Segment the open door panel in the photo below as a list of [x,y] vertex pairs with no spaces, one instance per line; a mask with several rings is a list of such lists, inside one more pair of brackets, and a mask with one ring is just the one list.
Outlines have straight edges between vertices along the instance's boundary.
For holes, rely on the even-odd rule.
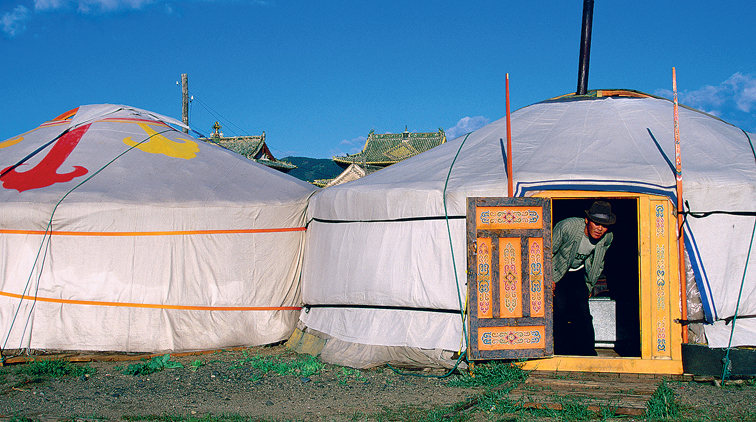
[[469,333],[468,358],[473,360],[512,359],[530,357],[543,357],[553,355],[552,295],[553,289],[551,262],[551,200],[547,198],[488,198],[476,197],[467,199],[467,240]]

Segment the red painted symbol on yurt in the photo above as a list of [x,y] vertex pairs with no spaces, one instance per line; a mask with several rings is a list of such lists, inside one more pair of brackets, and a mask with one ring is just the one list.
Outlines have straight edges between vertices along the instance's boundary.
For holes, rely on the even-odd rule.
[[20,192],[49,186],[58,183],[68,182],[87,173],[87,169],[81,166],[75,166],[73,171],[62,174],[57,172],[77,145],[90,125],[84,125],[67,133],[54,143],[47,155],[35,167],[25,171],[16,171],[22,168],[23,164],[15,169],[6,172],[10,167],[3,170],[2,184],[5,189],[15,189]]

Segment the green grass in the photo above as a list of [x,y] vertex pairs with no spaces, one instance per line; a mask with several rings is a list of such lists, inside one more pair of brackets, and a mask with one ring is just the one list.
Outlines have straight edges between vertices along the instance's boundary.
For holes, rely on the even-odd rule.
[[66,376],[80,376],[89,374],[93,374],[97,371],[87,365],[83,366],[79,366],[70,362],[62,360],[36,360],[23,365],[17,368],[17,373],[29,375],[30,377],[39,378],[51,377],[52,378],[58,378]]
[[667,385],[663,380],[647,403],[646,418],[653,421],[660,420],[671,420],[680,416],[680,407],[675,400],[674,393]]
[[366,379],[363,374],[359,369],[355,369],[347,367],[342,367],[340,371],[336,374],[339,381],[339,383],[343,385],[348,383],[349,381],[354,380],[363,382],[367,380]]
[[149,360],[143,358],[141,363],[131,364],[121,372],[126,375],[132,375],[136,376],[145,375],[161,371],[167,368],[183,368],[182,364],[178,362],[170,360],[170,354],[166,354],[161,356],[156,356]]
[[190,365],[188,369],[192,371],[197,371],[200,367],[205,365],[205,364],[202,360],[198,359],[196,359],[190,363]]
[[586,401],[579,398],[571,397],[565,397],[558,401],[562,405],[562,409],[558,411],[558,415],[565,420],[576,421],[582,421],[591,420],[595,418],[597,414],[594,412],[588,409],[589,403]]
[[[394,407],[391,402],[381,411],[368,414],[356,412],[350,418],[356,421],[404,421],[437,422],[493,421],[522,422],[537,418],[559,421],[615,420],[620,417],[615,414],[616,408],[611,405],[598,405],[598,412],[587,409],[592,402],[573,397],[567,397],[560,400],[561,410],[525,408],[522,401],[511,400],[508,393],[527,379],[529,373],[522,370],[516,363],[503,361],[476,363],[474,370],[451,376],[438,384],[451,387],[480,388],[484,390],[471,391],[467,399],[453,404],[433,407],[407,406]],[[308,377],[321,373],[326,366],[313,356],[284,353],[273,355],[250,355],[246,350],[242,352],[242,358],[229,363],[231,370],[247,369],[244,373],[253,375],[255,379],[271,374]],[[94,369],[64,361],[40,360],[13,369],[13,373],[24,373],[36,379],[76,376],[93,373]],[[648,402],[645,421],[690,421],[681,416],[681,408],[675,401],[674,392],[663,381]],[[122,416],[123,420],[134,422],[139,421],[172,422],[256,422],[277,419],[263,419],[230,414],[216,415],[165,415],[150,415]],[[123,374],[140,375],[147,374],[171,367],[182,367],[181,363],[170,361],[170,355],[162,355],[129,367]],[[328,372],[342,384],[366,380],[365,371],[339,366],[329,366]],[[195,371],[206,365],[202,360],[196,359],[187,366],[188,370]],[[737,422],[756,419],[756,410],[745,415]],[[387,384],[401,382],[402,376],[385,380]],[[28,422],[32,420],[24,417],[15,417],[14,422]],[[7,369],[0,367],[0,380],[9,373]],[[718,420],[715,415],[704,415],[705,420]],[[753,388],[753,383],[745,383],[741,388],[748,389]],[[377,373],[386,370],[376,368]]]
[[13,416],[7,421],[12,422],[34,422],[34,420],[24,416]]
[[[510,398],[509,392],[524,382],[528,377],[528,373],[523,371],[515,362],[495,361],[475,365],[473,371],[469,373],[463,373],[450,380],[446,385],[456,387],[482,387],[487,390],[483,393],[468,400],[463,404],[458,403],[448,407],[442,413],[448,418],[450,413],[460,420],[466,420],[476,413],[484,415],[486,420],[526,421],[535,418],[539,418],[557,421],[573,421],[608,420],[616,417],[616,406],[609,404],[601,404],[577,397],[565,397],[556,401],[562,408],[558,410],[549,408],[536,409],[524,406],[524,402],[531,400],[523,398],[515,400]],[[545,388],[533,386],[533,391],[541,391]],[[464,411],[453,410],[455,407],[464,409]]]
[[447,385],[455,387],[484,387],[497,386],[505,384],[511,384],[513,388],[526,380],[528,375],[519,366],[514,363],[499,361],[492,361],[487,363],[476,364],[472,372],[465,372],[450,379]]
[[360,412],[356,412],[350,416],[350,420],[355,421],[361,421],[392,422],[396,421],[415,422],[463,422],[471,419],[472,414],[460,410],[464,405],[464,401],[450,406],[443,406],[430,409],[412,406],[401,406],[397,408],[386,407],[381,411],[370,414],[365,414]]
[[0,366],[0,384],[6,383],[11,374],[10,368],[6,366]]
[[213,415],[209,414],[204,416],[188,415],[141,415],[123,416],[122,420],[133,422],[141,421],[156,422],[264,422],[269,419],[263,419],[243,416],[236,414],[229,414]]
[[489,392],[482,395],[480,399],[478,400],[477,409],[483,412],[487,412],[501,414],[509,414],[516,413],[525,409],[520,402],[516,402],[507,397],[507,394],[502,392]]
[[[604,421],[617,418],[616,407],[609,405],[601,405],[575,397],[566,397],[557,401],[561,405],[561,409],[523,407],[523,401],[513,401],[505,395],[490,395],[480,401],[475,410],[487,415],[489,420],[496,420],[493,415],[498,415],[505,420],[526,421],[537,418],[558,421]],[[590,404],[599,407],[597,411],[589,409]]]
[[232,364],[230,369],[236,369],[248,366],[257,370],[260,374],[256,374],[253,380],[256,380],[272,372],[281,375],[294,375],[300,377],[310,377],[320,372],[326,366],[316,358],[310,355],[296,355],[294,359],[287,359],[281,356],[273,355],[264,355],[247,356],[245,350],[245,357]]

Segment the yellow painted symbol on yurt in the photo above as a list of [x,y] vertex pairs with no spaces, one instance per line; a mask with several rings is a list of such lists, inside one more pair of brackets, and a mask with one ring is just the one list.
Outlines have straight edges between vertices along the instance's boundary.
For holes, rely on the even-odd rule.
[[145,152],[156,154],[161,154],[177,158],[190,159],[194,158],[199,150],[197,143],[191,140],[182,138],[176,138],[184,142],[182,143],[171,140],[156,131],[147,124],[143,123],[136,123],[149,135],[149,139],[143,142],[135,142],[129,137],[122,139],[126,145],[137,148]]
[[19,136],[19,137],[6,140],[7,141],[0,142],[0,148],[4,148],[12,146],[19,143],[19,142],[23,141],[24,137],[23,136]]

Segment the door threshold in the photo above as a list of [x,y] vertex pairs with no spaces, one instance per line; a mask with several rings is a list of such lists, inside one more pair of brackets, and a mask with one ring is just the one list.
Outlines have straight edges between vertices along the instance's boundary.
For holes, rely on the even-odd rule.
[[647,374],[665,374],[676,375],[683,374],[682,360],[662,359],[643,359],[639,357],[624,357],[586,356],[552,356],[547,358],[533,359],[520,363],[522,370],[555,371],[586,372],[605,372]]

